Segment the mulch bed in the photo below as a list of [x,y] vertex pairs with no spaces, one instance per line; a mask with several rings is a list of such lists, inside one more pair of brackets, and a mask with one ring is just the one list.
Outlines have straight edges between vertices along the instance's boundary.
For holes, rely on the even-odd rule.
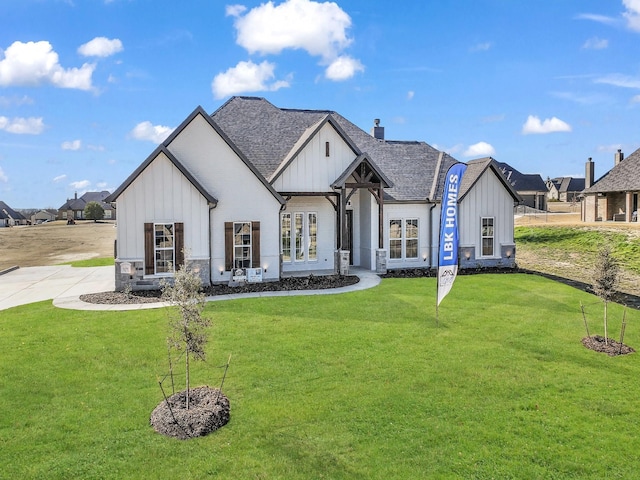
[[[300,277],[287,277],[274,282],[247,283],[242,285],[232,286],[225,284],[216,284],[203,289],[203,294],[209,296],[249,293],[303,290],[319,290],[336,288],[353,285],[359,282],[359,278],[354,275],[343,276],[339,275],[326,275],[318,276],[311,275]],[[105,292],[81,295],[80,300],[88,303],[101,304],[127,304],[154,303],[162,301],[162,290],[145,290],[132,292]]]
[[206,386],[190,389],[190,402],[188,411],[186,407],[186,391],[179,392],[162,401],[153,411],[150,417],[150,424],[158,433],[183,440],[204,436],[218,429],[227,424],[230,418],[230,404],[228,399],[219,389]]
[[605,338],[599,335],[595,335],[590,337],[585,337],[582,339],[582,343],[585,347],[598,352],[605,353],[610,356],[615,356],[628,354],[636,352],[633,348],[609,338],[605,344]]

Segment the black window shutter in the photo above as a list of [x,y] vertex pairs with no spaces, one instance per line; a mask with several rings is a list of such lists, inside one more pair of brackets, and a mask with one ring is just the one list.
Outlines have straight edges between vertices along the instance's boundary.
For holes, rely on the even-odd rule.
[[184,258],[184,223],[175,223],[175,233],[174,231],[175,239],[175,252],[176,270],[177,270],[184,266],[185,259]]
[[144,240],[145,262],[144,260],[145,268],[145,275],[152,275],[155,273],[154,262],[155,264],[154,253],[154,223],[144,223]]
[[231,271],[233,266],[233,222],[225,222],[224,228],[225,238],[225,271]]
[[255,220],[252,224],[252,268],[259,268],[261,264],[260,253],[260,222]]

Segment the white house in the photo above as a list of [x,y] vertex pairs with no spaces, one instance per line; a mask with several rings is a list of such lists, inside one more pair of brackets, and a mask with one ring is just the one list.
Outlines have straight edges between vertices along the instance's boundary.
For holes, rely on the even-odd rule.
[[[200,106],[146,159],[118,189],[105,200],[116,203],[118,214],[116,288],[156,288],[161,278],[172,275],[172,265],[184,263],[183,248],[205,284],[228,282],[239,269],[248,269],[266,282],[295,271],[326,272],[347,270],[349,265],[380,271],[399,268],[433,268],[437,263],[440,199],[446,171],[456,160],[423,142],[384,140],[384,128],[376,121],[371,136],[334,111],[281,109],[258,97],[233,97],[210,116]],[[485,266],[514,267],[513,206],[520,199],[491,158],[470,161],[460,192],[461,268]]]

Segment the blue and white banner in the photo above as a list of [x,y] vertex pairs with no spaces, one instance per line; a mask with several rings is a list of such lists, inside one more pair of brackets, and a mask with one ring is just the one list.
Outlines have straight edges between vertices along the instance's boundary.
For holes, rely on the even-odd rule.
[[437,307],[444,297],[448,294],[452,287],[456,277],[458,268],[458,241],[459,237],[458,226],[458,199],[461,181],[467,165],[458,163],[450,167],[446,175],[445,184],[442,197],[441,206],[441,219],[439,249],[438,272]]

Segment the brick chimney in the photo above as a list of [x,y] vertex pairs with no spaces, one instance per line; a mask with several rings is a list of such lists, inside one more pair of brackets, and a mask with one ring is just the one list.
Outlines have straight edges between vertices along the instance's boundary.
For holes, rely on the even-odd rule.
[[594,181],[594,162],[593,162],[591,157],[589,157],[588,160],[585,165],[585,189],[589,188],[593,185]]
[[614,155],[614,166],[616,166],[624,159],[624,155],[621,150],[622,149],[618,149],[616,153]]
[[375,138],[379,140],[384,140],[384,127],[380,127],[380,119],[374,119],[374,126],[371,130],[371,135]]

